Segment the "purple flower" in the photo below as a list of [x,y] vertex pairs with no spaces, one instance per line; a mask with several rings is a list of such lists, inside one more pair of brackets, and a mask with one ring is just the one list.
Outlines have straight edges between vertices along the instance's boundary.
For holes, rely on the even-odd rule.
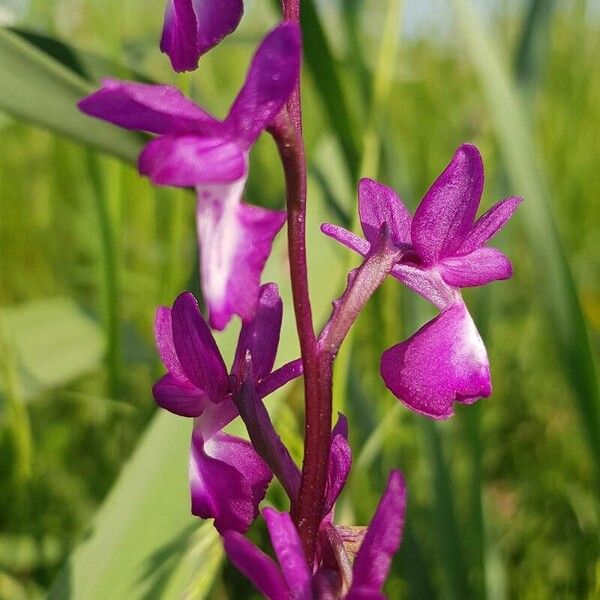
[[251,356],[254,368],[254,384],[261,399],[301,373],[301,361],[294,361],[273,372],[282,318],[282,303],[275,284],[261,286],[256,316],[252,321],[242,326],[231,374],[228,375],[224,362],[208,326],[200,314],[196,300],[191,293],[183,293],[176,300],[172,308],[160,307],[156,313],[155,336],[161,359],[168,371],[154,386],[153,393],[158,405],[176,414],[195,418],[190,457],[190,483],[193,514],[205,518],[214,518],[216,527],[221,532],[227,530],[246,531],[258,513],[258,505],[263,498],[272,475],[271,471],[247,441],[221,432],[223,428],[239,415],[232,397],[241,377],[241,367],[245,356]]
[[246,322],[252,318],[256,309],[261,272],[270,253],[273,239],[285,222],[286,212],[268,210],[243,203],[242,196],[248,173],[248,153],[257,138],[275,119],[297,83],[301,52],[300,31],[297,25],[288,22],[279,26],[266,37],[255,54],[245,82],[226,118],[220,121],[183,96],[177,89],[169,86],[151,85],[107,79],[100,90],[80,102],[79,107],[83,112],[129,129],[148,131],[158,136],[147,144],[139,158],[139,170],[156,184],[197,188],[197,227],[200,247],[202,288],[209,310],[211,326],[222,330],[236,313]]
[[510,218],[522,199],[514,196],[499,203],[475,221],[483,187],[483,164],[476,146],[466,144],[458,148],[451,162],[430,188],[413,216],[393,190],[373,180],[363,179],[359,184],[359,215],[366,240],[336,225],[323,224],[322,231],[365,257],[376,243],[382,227],[386,228],[396,250],[401,250],[402,256],[389,273],[440,309],[442,313],[410,338],[385,352],[382,357],[381,372],[387,387],[411,409],[436,419],[449,418],[453,413],[453,402],[470,403],[491,393],[488,359],[485,348],[461,297],[460,288],[483,285],[495,280],[508,279],[512,274],[512,264],[502,252],[484,245]]
[[[238,533],[231,530],[224,534],[225,549],[230,559],[241,572],[245,574],[265,597],[271,600],[310,600],[314,598],[357,600],[385,598],[381,591],[389,570],[392,558],[399,547],[402,535],[406,504],[406,489],[404,479],[399,471],[392,471],[385,491],[368,528],[353,536],[350,528],[330,526],[321,533],[321,559],[314,569],[307,563],[300,539],[289,514],[268,508],[262,510],[279,565]],[[361,544],[353,561],[352,545]]]
[[160,50],[169,56],[174,70],[179,72],[186,71],[191,71],[197,68],[200,56],[220,42],[222,38],[234,31],[240,22],[243,12],[243,5],[242,0],[168,0],[166,8],[164,27],[160,44]]

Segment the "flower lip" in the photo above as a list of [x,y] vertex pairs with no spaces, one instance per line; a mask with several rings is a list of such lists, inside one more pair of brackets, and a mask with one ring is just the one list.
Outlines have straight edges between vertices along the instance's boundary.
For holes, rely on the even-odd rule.
[[447,308],[408,339],[385,351],[381,358],[380,371],[386,385],[392,393],[412,410],[434,419],[447,419],[453,415],[455,402],[470,404],[482,397],[488,397],[492,391],[487,353],[477,330],[462,300],[457,300],[453,305]]

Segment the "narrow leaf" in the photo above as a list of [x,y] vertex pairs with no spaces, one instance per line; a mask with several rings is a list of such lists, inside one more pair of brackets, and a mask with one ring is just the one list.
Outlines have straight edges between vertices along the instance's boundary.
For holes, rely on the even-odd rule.
[[330,121],[341,146],[350,178],[354,181],[357,177],[360,162],[358,146],[354,138],[355,126],[348,107],[348,103],[338,74],[336,62],[326,36],[325,31],[315,4],[314,0],[301,0],[302,27],[303,33],[305,58]]
[[131,162],[136,162],[144,138],[138,134],[125,131],[106,123],[87,117],[77,109],[77,102],[92,91],[94,86],[66,66],[15,33],[5,29],[0,29],[0,109],[24,121],[50,130]]

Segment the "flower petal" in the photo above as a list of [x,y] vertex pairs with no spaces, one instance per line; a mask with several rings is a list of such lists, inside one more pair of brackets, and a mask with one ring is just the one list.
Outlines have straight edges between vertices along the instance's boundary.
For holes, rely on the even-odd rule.
[[228,395],[222,402],[218,403],[209,402],[201,415],[194,420],[194,428],[201,434],[202,438],[208,440],[223,429],[240,415],[231,395]]
[[161,305],[156,312],[154,326],[154,336],[161,360],[166,369],[176,378],[181,381],[187,380],[176,353],[173,341],[171,309]]
[[272,559],[239,533],[234,531],[226,531],[224,535],[224,547],[229,558],[239,571],[245,575],[262,595],[269,600],[289,600],[289,593],[284,579],[277,565]]
[[282,366],[271,373],[257,384],[257,391],[260,397],[263,398],[272,393],[287,383],[303,374],[303,368],[302,359],[300,358],[293,361],[291,361]]
[[406,505],[406,487],[404,479],[399,470],[395,470],[390,473],[387,486],[369,526],[363,542],[356,556],[353,567],[353,580],[351,589],[347,597],[348,600],[356,600],[360,598],[378,598],[377,594],[382,588],[388,573],[393,556],[400,546],[404,524]]
[[511,217],[514,212],[523,199],[519,197],[510,197],[496,204],[477,220],[469,233],[457,252],[457,254],[468,254],[484,244],[500,230]]
[[396,244],[411,244],[410,229],[412,216],[401,199],[394,190],[372,179],[365,178],[360,180],[358,191],[358,202],[361,225],[366,238],[372,245],[378,241],[380,228],[385,223],[388,228],[392,241]]
[[183,371],[189,381],[202,391],[214,402],[220,402],[227,393],[228,383],[228,376],[222,357],[207,325],[200,313],[196,299],[191,293],[187,292],[179,295],[174,304],[171,313],[174,346]]
[[159,406],[175,414],[186,417],[197,417],[201,415],[210,401],[205,393],[189,383],[178,379],[169,373],[161,378],[153,387],[153,395],[156,402]]
[[262,285],[259,291],[258,303],[254,318],[242,325],[235,355],[232,373],[236,373],[241,363],[245,360],[246,352],[250,352],[255,379],[257,381],[262,379],[271,373],[276,357],[280,334],[283,312],[283,306],[276,283]]
[[386,596],[381,592],[363,588],[353,588],[350,592],[346,597],[345,600],[386,600]]
[[261,274],[271,250],[273,239],[285,222],[286,215],[285,211],[273,211],[241,203],[241,195],[246,179],[242,179],[230,185],[202,186],[197,189],[197,228],[200,247],[202,288],[210,313],[210,323],[213,328],[223,329],[234,314],[238,314],[245,323],[253,318],[257,309]]
[[291,501],[295,506],[300,488],[301,472],[293,460],[287,448],[273,427],[271,420],[262,400],[258,394],[254,383],[255,377],[251,357],[247,356],[246,360],[240,363],[237,374],[240,379],[240,384],[233,396],[234,400],[248,432],[253,446],[270,468],[282,485]]
[[352,456],[351,449],[348,443],[348,425],[346,417],[340,413],[336,424],[332,432],[332,438],[328,469],[328,477],[325,503],[323,516],[328,515],[331,511],[345,484],[351,468],[352,460]]
[[412,410],[435,419],[446,419],[453,415],[453,402],[471,403],[481,397],[488,397],[491,393],[491,387],[488,357],[480,336],[463,302],[459,301],[425,325],[409,339],[389,349],[382,355],[380,369],[385,383],[392,393]]
[[280,513],[270,508],[265,508],[262,513],[268,528],[272,544],[285,579],[294,600],[311,600],[311,573],[304,552],[301,541],[289,514],[284,512]]
[[271,472],[254,450],[249,442],[222,432],[219,432],[205,442],[199,430],[195,429],[192,438],[190,457],[190,487],[193,514],[202,518],[214,518],[215,526],[220,533],[230,530],[245,532],[258,514],[258,506],[264,497],[271,478]]
[[341,227],[333,224],[325,223],[321,225],[321,232],[334,239],[362,256],[366,256],[369,253],[371,245],[368,241]]
[[418,207],[412,220],[411,233],[413,246],[425,264],[434,265],[440,257],[452,255],[459,247],[469,233],[479,204],[483,187],[483,164],[478,150],[474,145],[463,144],[456,152],[451,162],[430,188]]
[[395,264],[391,271],[391,275],[412,290],[426,299],[442,311],[456,301],[457,291],[453,289],[446,283],[435,269],[423,269],[407,264]]
[[162,135],[172,133],[194,133],[220,137],[224,129],[223,124],[184,96],[179,90],[171,86],[139,83],[110,79],[103,79],[101,89],[80,101],[78,106],[85,113],[128,129],[139,130]]
[[222,38],[234,31],[240,22],[243,12],[243,4],[241,0],[169,0],[167,4],[164,26],[160,45],[160,49],[169,56],[173,69],[178,72],[191,71],[197,68],[200,56],[220,42]]
[[301,36],[299,26],[291,22],[284,22],[265,37],[254,56],[243,87],[237,97],[225,122],[233,135],[248,148],[257,139],[261,132],[271,124],[289,97],[298,81],[301,56]]
[[479,247],[467,255],[450,257],[442,260],[439,267],[443,278],[449,285],[460,287],[471,287],[484,285],[493,281],[507,279],[512,276],[512,265],[509,259],[497,249],[485,247]]
[[180,187],[191,187],[201,184],[226,183],[240,179],[247,173],[247,159],[236,143],[189,134],[187,135],[167,135],[153,140],[146,145],[138,160],[138,167],[141,174],[149,177],[156,185],[168,185]]

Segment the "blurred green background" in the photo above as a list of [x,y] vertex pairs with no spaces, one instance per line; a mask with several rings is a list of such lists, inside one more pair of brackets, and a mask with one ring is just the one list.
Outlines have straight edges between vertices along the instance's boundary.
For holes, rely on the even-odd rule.
[[[343,349],[336,368],[336,406],[349,415],[354,458],[353,474],[337,510],[340,523],[368,523],[390,468],[401,467],[411,490],[405,538],[386,589],[390,598],[600,598],[600,399],[594,364],[600,345],[600,5],[596,1],[508,0],[500,1],[303,0],[305,52],[304,107],[310,174],[309,248],[314,309],[322,323],[356,259],[318,233],[319,222],[354,223],[356,180],[365,174],[394,186],[412,208],[461,142],[470,140],[481,148],[487,173],[482,209],[508,195],[523,195],[527,202],[495,243],[514,259],[514,278],[465,295],[488,346],[494,382],[494,396],[471,407],[459,407],[453,420],[436,425],[403,409],[389,394],[378,377],[379,353],[412,332],[432,314],[392,280],[375,295]],[[162,370],[153,348],[151,328],[155,307],[187,288],[197,291],[193,199],[189,192],[153,188],[132,166],[143,138],[79,116],[73,103],[95,87],[102,74],[175,83],[218,116],[224,116],[242,81],[249,58],[262,35],[277,21],[276,2],[248,0],[240,29],[204,58],[197,73],[175,76],[157,46],[164,8],[162,0],[0,0],[0,153],[0,600],[49,597],[74,599],[255,598],[245,580],[226,563],[213,528],[189,517],[186,477],[190,423],[156,411],[149,389]],[[282,179],[272,141],[265,136],[253,151],[247,199],[266,206],[282,207]],[[268,401],[278,428],[297,459],[301,459],[302,387],[294,384]],[[276,281],[288,301],[279,361],[297,357],[286,267],[285,234],[280,235],[264,277]],[[237,324],[218,339],[230,355]],[[284,507],[282,491],[273,485],[268,501]],[[250,536],[267,544],[264,528],[257,522]]]

